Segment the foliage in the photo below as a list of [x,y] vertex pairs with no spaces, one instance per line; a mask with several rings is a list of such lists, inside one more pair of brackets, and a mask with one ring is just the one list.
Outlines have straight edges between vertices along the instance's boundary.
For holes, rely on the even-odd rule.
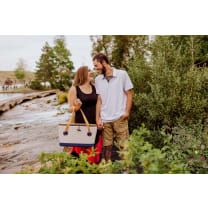
[[[126,142],[124,149],[120,154],[123,155],[123,160],[111,162],[107,162],[103,160],[98,164],[92,164],[87,160],[88,156],[87,154],[81,154],[78,158],[71,155],[63,152],[59,153],[56,152],[52,153],[42,153],[39,158],[42,165],[40,169],[36,172],[41,173],[69,173],[100,174],[107,174],[130,173],[134,174],[143,171],[143,173],[188,173],[188,171],[184,168],[184,164],[182,164],[177,160],[173,160],[169,161],[167,158],[167,153],[163,152],[159,149],[153,148],[151,144],[144,139],[152,134],[152,133],[143,126],[139,130],[135,130],[131,136],[129,141]],[[22,173],[27,173],[27,171],[23,169]],[[95,150],[92,155],[96,154]],[[164,135],[167,137],[169,135]]]
[[[135,171],[140,167],[141,167],[143,171],[143,173],[188,173],[188,172],[185,168],[184,164],[177,160],[170,160],[172,161],[167,160],[167,154],[159,149],[155,148],[153,148],[152,144],[147,141],[149,137],[153,136],[152,135],[151,131],[148,130],[142,125],[139,130],[134,130],[131,136],[129,141],[126,145],[124,153],[124,163],[128,170]],[[165,135],[166,138],[169,135]]]
[[53,65],[53,61],[52,57],[54,56],[53,53],[53,48],[49,46],[50,45],[46,42],[42,49],[41,48],[42,53],[40,57],[39,62],[36,62],[36,67],[39,69],[36,72],[36,80],[41,81],[39,82],[44,82],[44,83],[48,81],[52,77]]
[[51,100],[47,100],[46,103],[47,104],[51,103]]
[[108,58],[111,63],[112,58],[112,54],[111,56],[112,50],[112,42],[113,36],[107,35],[101,35],[99,36],[90,36],[90,38],[92,42],[92,51],[91,55],[93,56],[100,52],[104,53]]
[[126,35],[115,35],[109,36],[103,35],[101,36],[91,36],[91,40],[93,43],[92,55],[94,55],[99,52],[103,53],[107,56],[109,60],[112,65],[113,66],[117,68],[126,69],[126,65],[127,61],[131,59],[135,54],[139,54],[139,55],[144,57],[146,55],[146,48],[148,44],[148,36],[144,36]]
[[208,60],[208,36],[206,35],[194,35],[196,36],[190,35],[179,35],[175,36],[164,36],[166,37],[157,36],[157,38],[165,38],[169,40],[172,44],[176,50],[180,49],[180,56],[183,57],[183,66],[190,65],[195,65],[198,67],[203,67],[207,66]]
[[118,173],[118,169],[115,169],[115,166],[111,163],[107,163],[103,160],[99,165],[90,163],[87,159],[88,155],[86,154],[81,154],[79,158],[76,158],[69,154],[65,153],[61,152],[63,153],[58,153],[46,154],[42,153],[40,157],[41,163],[42,163],[42,167],[40,168],[39,173],[68,173],[73,174],[77,173],[90,174],[113,173]]
[[17,63],[17,67],[14,72],[15,77],[19,80],[23,80],[25,77],[25,68],[26,66],[23,59],[19,59],[19,61]]
[[162,151],[166,152],[167,157],[169,161],[178,160],[182,163],[186,165],[187,170],[188,170],[192,173],[208,173],[208,150],[207,152],[208,146],[208,129],[205,125],[205,127],[199,123],[200,124],[195,124],[190,126],[178,125],[179,126],[173,128],[172,135],[168,136],[170,137],[165,137],[164,142],[165,146],[162,149]]
[[53,47],[54,55],[54,66],[52,78],[51,77],[50,82],[53,88],[57,88],[61,90],[69,89],[72,83],[73,75],[72,71],[74,68],[73,63],[69,58],[71,55],[70,51],[66,48],[65,38],[62,36],[55,38],[55,46]]
[[56,46],[52,47],[48,45],[47,41],[42,49],[42,53],[41,56],[39,60],[36,64],[38,69],[36,72],[36,81],[43,82],[49,82],[52,88],[57,89],[64,90],[69,89],[72,83],[73,75],[72,71],[74,68],[72,61],[70,59],[71,54],[69,50],[66,48],[66,44],[65,40],[63,36],[58,36],[60,37],[56,37],[54,42]]
[[196,66],[192,66],[192,61],[186,61],[186,66],[183,62],[183,57],[181,57],[179,49],[175,49],[170,41],[165,37],[162,39],[157,40],[152,45],[152,53],[151,60],[148,62],[143,60],[137,56],[128,63],[128,72],[134,85],[134,103],[132,109],[133,113],[130,118],[130,130],[132,131],[144,122],[148,128],[159,130],[164,124],[171,128],[175,126],[179,122],[183,123],[187,125],[201,121],[203,123],[207,117],[208,107],[207,103],[208,85],[208,72],[206,68],[199,70]]
[[30,81],[28,85],[28,87],[34,90],[44,90],[45,88],[41,83],[41,82],[35,79],[35,80]]
[[59,94],[58,92],[58,103],[61,104],[69,102],[68,101],[68,93],[64,92],[60,92]]

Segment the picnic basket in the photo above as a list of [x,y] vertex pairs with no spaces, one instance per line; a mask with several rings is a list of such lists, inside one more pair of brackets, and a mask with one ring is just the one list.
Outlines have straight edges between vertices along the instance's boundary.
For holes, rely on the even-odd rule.
[[90,147],[94,145],[95,143],[96,136],[97,132],[97,125],[95,124],[89,124],[89,123],[84,113],[80,107],[80,109],[81,113],[85,122],[86,123],[74,123],[74,118],[75,114],[74,109],[71,116],[71,117],[68,122],[69,123],[60,123],[59,126],[58,130],[59,140],[59,145],[62,146],[70,147],[74,146],[85,147]]

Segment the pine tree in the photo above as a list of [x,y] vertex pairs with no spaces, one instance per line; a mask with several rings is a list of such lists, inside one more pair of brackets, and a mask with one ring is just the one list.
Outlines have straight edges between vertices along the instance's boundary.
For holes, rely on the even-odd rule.
[[23,80],[25,77],[25,70],[26,66],[23,59],[19,59],[19,61],[17,63],[17,67],[14,72],[15,76],[18,80]]
[[66,44],[65,39],[63,36],[57,36],[54,41],[55,45],[54,47],[48,46],[50,45],[46,42],[43,48],[42,49],[42,53],[38,63],[37,61],[37,66],[38,70],[36,72],[36,80],[38,80],[42,82],[49,82],[52,88],[56,89],[65,90],[71,86],[72,82],[73,74],[72,70],[74,69],[73,63],[70,59],[71,54],[69,50],[66,48]]
[[51,81],[52,85],[59,89],[63,90],[70,86],[72,83],[73,74],[72,71],[74,68],[73,63],[70,59],[71,54],[69,50],[66,48],[66,44],[65,39],[63,36],[59,36],[55,38],[55,45],[53,48],[53,56],[54,54],[53,63],[54,63],[53,74]]
[[42,53],[40,57],[39,62],[36,62],[36,67],[39,69],[36,72],[36,80],[38,80],[45,83],[48,82],[46,81],[50,82],[50,78],[51,80],[54,65],[53,60],[54,55],[53,48],[48,45],[47,41],[42,49]]

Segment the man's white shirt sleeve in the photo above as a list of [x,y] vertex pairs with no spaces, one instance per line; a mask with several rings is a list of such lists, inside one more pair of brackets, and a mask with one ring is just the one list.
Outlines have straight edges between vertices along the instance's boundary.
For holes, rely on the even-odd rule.
[[123,74],[124,78],[123,81],[124,79],[124,91],[127,91],[133,88],[133,85],[126,71],[124,71],[124,76]]

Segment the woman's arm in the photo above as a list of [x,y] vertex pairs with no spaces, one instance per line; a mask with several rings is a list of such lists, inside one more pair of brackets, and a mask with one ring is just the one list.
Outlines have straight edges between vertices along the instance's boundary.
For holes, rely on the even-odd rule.
[[69,111],[72,112],[74,107],[74,112],[78,111],[80,108],[82,104],[82,101],[81,103],[80,99],[77,98],[76,92],[76,88],[73,86],[72,86],[69,91],[68,95]]

